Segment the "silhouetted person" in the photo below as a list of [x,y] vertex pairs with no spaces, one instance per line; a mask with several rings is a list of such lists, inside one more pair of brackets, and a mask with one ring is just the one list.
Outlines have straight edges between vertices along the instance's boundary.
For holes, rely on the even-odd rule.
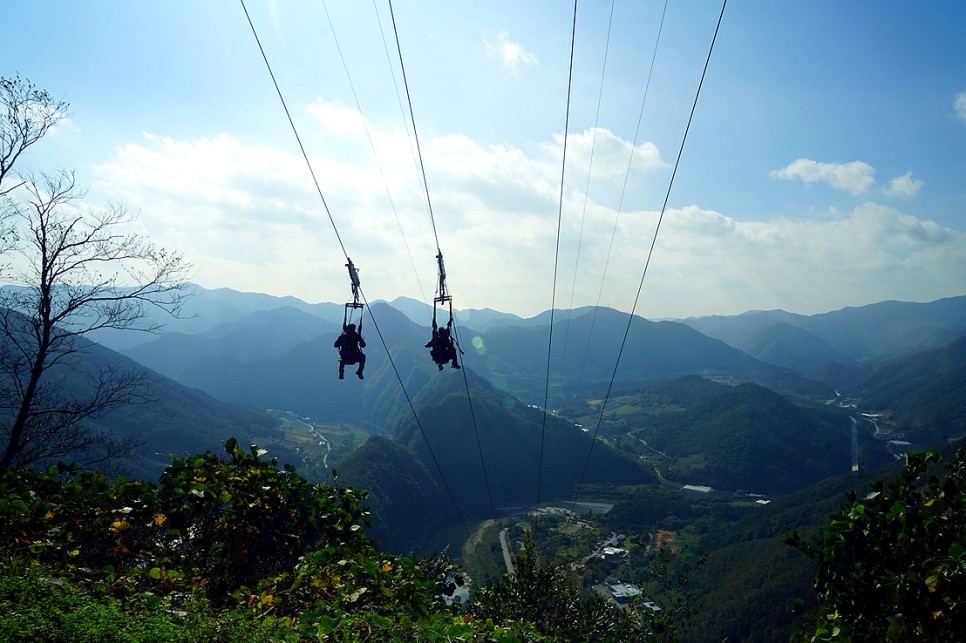
[[451,333],[451,321],[443,328],[438,328],[434,318],[433,324],[432,339],[424,346],[431,349],[430,353],[433,360],[437,365],[441,372],[445,363],[451,362],[451,367],[457,369],[461,368],[457,359],[457,351]]
[[358,368],[356,372],[359,379],[364,379],[363,372],[366,360],[366,356],[361,349],[365,347],[366,343],[359,332],[357,332],[355,324],[344,325],[342,334],[335,340],[334,347],[339,348],[339,379],[344,379],[344,369],[345,365],[352,365],[358,363]]

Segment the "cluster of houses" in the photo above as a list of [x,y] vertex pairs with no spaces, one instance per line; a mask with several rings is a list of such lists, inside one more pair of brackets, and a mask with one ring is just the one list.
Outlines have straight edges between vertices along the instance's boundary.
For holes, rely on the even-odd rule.
[[623,583],[616,579],[608,579],[603,586],[606,589],[607,597],[619,605],[623,606],[633,604],[640,608],[646,609],[656,613],[661,611],[661,607],[657,605],[654,601],[648,600],[641,601],[643,594],[641,588],[636,585],[629,583]]
[[[656,613],[662,610],[657,604],[650,600],[642,601],[643,593],[642,589],[635,584],[623,582],[615,578],[607,578],[605,582],[596,587],[597,592],[617,604],[623,606],[635,605]],[[629,552],[625,547],[620,545],[627,537],[623,534],[612,534],[609,538],[599,545],[588,558],[598,557],[602,560],[628,558]]]

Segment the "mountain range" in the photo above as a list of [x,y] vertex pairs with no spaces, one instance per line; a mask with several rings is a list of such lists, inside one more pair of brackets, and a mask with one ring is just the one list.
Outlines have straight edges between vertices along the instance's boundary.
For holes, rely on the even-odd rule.
[[[617,373],[618,380],[642,381],[673,378],[694,373],[757,383],[790,393],[825,394],[829,388],[857,384],[875,368],[895,358],[937,348],[966,333],[966,295],[928,303],[888,302],[809,316],[777,311],[753,311],[729,317],[716,316],[656,322],[634,317]],[[315,337],[336,335],[343,318],[342,305],[328,303],[310,304],[291,298],[196,287],[181,319],[167,319],[169,334],[156,338],[130,332],[96,336],[96,340],[131,357],[164,374],[205,389],[205,376],[199,373],[224,356],[248,364],[271,360]],[[527,319],[493,310],[455,310],[455,318],[467,362],[496,383],[507,377],[506,386],[522,396],[535,387],[542,394],[549,344],[552,374],[559,373],[561,389],[570,390],[598,386],[610,377],[627,323],[627,315],[611,309],[588,307],[555,313],[552,346],[548,341],[549,311]],[[375,312],[380,327],[405,326],[412,349],[419,350],[428,336],[432,310],[426,303],[400,297],[392,302],[376,302],[372,310],[394,311],[383,323]],[[827,385],[824,391],[816,388],[815,381]]]
[[[655,470],[675,481],[782,494],[802,488],[848,467],[849,416],[861,410],[877,414],[876,426],[860,421],[858,448],[864,467],[883,463],[882,437],[898,437],[918,448],[929,448],[964,434],[964,376],[966,296],[925,304],[891,302],[808,317],[770,310],[734,316],[654,322],[601,307],[554,312],[552,338],[549,311],[529,319],[489,310],[455,312],[464,370],[439,373],[428,356],[430,307],[410,299],[373,303],[362,320],[369,358],[364,381],[336,379],[337,354],[332,346],[343,320],[343,306],[198,287],[182,319],[173,320],[166,335],[100,334],[96,354],[123,367],[150,369],[154,402],[118,410],[98,420],[99,425],[144,440],[144,453],[132,471],[156,472],[164,454],[214,449],[227,437],[265,441],[277,436],[278,419],[264,412],[269,408],[324,422],[348,424],[374,437],[339,465],[345,483],[372,489],[378,536],[391,547],[418,548],[432,527],[461,514],[478,518],[539,498],[567,498],[579,483],[633,485],[654,480]],[[599,401],[610,388],[622,405],[595,419]],[[656,460],[630,445],[642,440],[667,457]],[[274,454],[294,462],[300,456],[275,445]]]
[[[787,602],[807,593],[815,565],[782,541],[787,530],[816,535],[845,491],[893,474],[905,449],[957,448],[966,434],[966,296],[924,304],[890,302],[810,316],[759,310],[736,316],[652,321],[601,307],[549,312],[526,319],[492,310],[454,311],[464,368],[437,370],[425,349],[433,309],[412,299],[373,303],[362,320],[368,359],[364,380],[337,380],[337,354],[332,345],[343,323],[344,306],[199,287],[183,318],[172,320],[165,335],[102,333],[86,350],[90,363],[143,372],[151,383],[150,402],[116,410],[96,419],[97,426],[143,442],[141,454],[120,466],[125,475],[154,480],[172,455],[215,450],[229,437],[256,444],[322,482],[337,470],[336,484],[367,490],[373,525],[370,534],[387,551],[423,553],[452,541],[456,558],[471,526],[516,514],[539,501],[567,507],[576,497],[613,504],[611,512],[597,517],[604,530],[634,535],[635,544],[660,531],[672,534],[683,555],[709,553],[708,564],[693,580],[694,601],[704,604],[691,621],[696,640],[770,641],[785,637],[793,620]],[[344,429],[354,435],[337,459],[320,438]],[[479,548],[501,556],[494,538]],[[639,559],[637,546],[626,545],[631,559]]]
[[[807,316],[780,311],[752,311],[733,316],[716,316],[685,319],[681,321],[710,337],[716,338],[759,357],[773,347],[770,336],[785,344],[797,344],[802,350],[810,343],[812,348],[802,355],[810,353],[817,357],[824,353],[826,358],[847,365],[876,365],[895,358],[943,346],[966,332],[966,295],[924,303],[887,301],[860,307],[849,307],[822,314]],[[784,325],[799,329],[798,339],[786,337],[780,340],[781,330],[774,327]],[[794,368],[800,372],[807,368],[807,363]]]

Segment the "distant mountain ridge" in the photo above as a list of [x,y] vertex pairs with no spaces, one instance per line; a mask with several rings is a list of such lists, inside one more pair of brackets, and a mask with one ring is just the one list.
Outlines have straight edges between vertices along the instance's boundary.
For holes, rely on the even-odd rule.
[[[242,292],[226,288],[208,289],[192,284],[189,291],[193,294],[186,302],[179,317],[174,318],[149,306],[145,311],[147,318],[164,326],[164,332],[179,332],[185,334],[200,334],[222,324],[234,322],[247,315],[261,311],[270,311],[278,308],[291,307],[332,323],[341,323],[344,305],[332,303],[309,304],[300,299],[290,296],[281,297],[258,293]],[[92,339],[119,352],[153,340],[153,336],[135,332],[106,329],[90,335]]]
[[195,335],[173,332],[122,351],[127,356],[169,377],[190,382],[195,371],[205,368],[205,362],[230,357],[240,363],[251,363],[269,359],[287,352],[299,344],[313,340],[323,335],[338,334],[340,326],[294,307],[286,306],[275,309],[255,311],[233,320],[208,329]]
[[[708,337],[681,323],[668,321],[654,322],[634,316],[625,342],[623,338],[628,322],[628,315],[612,309],[601,308],[555,322],[550,368],[563,395],[572,395],[580,389],[601,394],[610,380],[619,353],[621,358],[617,373],[622,383],[674,379],[691,374],[739,382],[752,381],[791,394],[825,396],[833,394],[831,388],[816,381],[809,380],[797,372],[756,359],[718,340]],[[491,378],[504,379],[526,399],[542,399],[547,360],[547,332],[545,326],[497,327],[479,338],[486,351],[480,354],[482,372]],[[534,398],[524,397],[528,390]]]
[[[374,302],[362,321],[368,343],[367,382],[361,387],[335,379],[337,355],[331,344],[340,332],[341,316],[335,324],[293,307],[252,312],[194,335],[171,333],[123,351],[126,355],[188,386],[199,388],[218,398],[235,403],[288,410],[317,417],[358,417],[360,407],[367,422],[381,423],[384,419],[372,401],[381,397],[395,398],[398,387],[397,375],[424,384],[434,369],[424,345],[429,338],[429,328],[415,323],[389,304]],[[679,323],[634,319],[618,372],[622,382],[673,379],[690,373],[736,381],[751,381],[797,395],[832,396],[831,388],[786,368],[765,363]],[[461,325],[458,329],[467,366],[529,403],[543,402],[548,327],[532,322],[528,325],[493,326],[488,332]],[[551,369],[560,382],[554,385],[561,395],[571,395],[581,388],[599,394],[611,375],[628,316],[610,309],[591,309],[554,323],[555,338]]]
[[[888,301],[857,307],[851,307],[816,315],[801,315],[780,310],[744,312],[738,315],[694,317],[672,321],[683,323],[709,336],[753,354],[763,329],[783,322],[813,335],[835,352],[861,362],[881,361],[940,346],[966,333],[966,294],[925,303]],[[342,323],[343,304],[326,302],[311,304],[292,296],[280,296],[238,291],[227,288],[208,289],[191,283],[192,296],[188,299],[179,318],[172,318],[149,307],[146,312],[149,319],[165,325],[165,331],[199,335],[222,324],[234,322],[251,313],[291,307],[332,323]],[[527,318],[490,309],[457,309],[453,310],[460,324],[481,331],[513,326],[525,327],[546,326],[549,322],[549,311]],[[151,341],[151,336],[129,331],[111,331],[92,335],[91,339],[115,350],[126,349]],[[426,303],[400,296],[388,303],[418,325],[429,327],[433,308]],[[593,311],[593,307],[582,307],[573,311],[557,310],[555,321],[569,320]]]
[[[775,326],[779,324],[795,326],[816,339],[805,340],[806,334],[796,340],[786,336],[783,341],[794,349],[811,356],[795,369],[804,372],[815,367],[807,365],[815,356],[812,351],[804,348],[802,341],[810,341],[822,353],[833,351],[841,356],[830,360],[846,366],[876,364],[909,354],[939,347],[966,333],[966,296],[957,296],[926,303],[887,301],[860,307],[850,307],[818,315],[806,316],[780,311],[752,311],[730,317],[716,316],[684,319],[684,323],[709,336],[764,359],[763,349],[767,336],[776,334]],[[840,361],[842,354],[848,358],[848,362]]]
[[[832,371],[836,374],[826,384],[835,386],[844,381],[855,381],[867,375],[866,368],[901,356],[939,347],[966,333],[966,299],[965,295],[924,303],[888,301],[808,316],[778,310],[745,312],[739,315],[699,317],[665,321],[687,325],[707,336],[724,342],[763,362],[790,369],[810,377],[827,377]],[[341,324],[344,306],[337,303],[310,304],[296,298],[240,292],[225,288],[211,290],[193,285],[195,296],[188,300],[181,319],[172,319],[153,311],[147,311],[170,332],[204,335],[223,324],[229,325],[217,331],[222,333],[247,315],[290,307],[332,324]],[[528,318],[489,309],[457,309],[453,310],[459,326],[482,333],[515,327],[519,329],[548,327],[550,311]],[[432,306],[414,299],[401,296],[388,303],[419,327],[429,328],[432,317]],[[116,350],[126,351],[157,338],[137,333],[119,331],[91,336],[94,340]],[[553,320],[563,328],[580,318],[595,313],[592,306],[571,311],[557,310]],[[626,320],[626,313],[601,308],[597,313],[608,312]]]

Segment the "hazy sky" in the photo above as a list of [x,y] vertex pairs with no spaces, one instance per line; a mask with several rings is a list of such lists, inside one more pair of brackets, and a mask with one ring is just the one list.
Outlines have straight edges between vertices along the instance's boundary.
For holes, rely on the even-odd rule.
[[[926,302],[966,291],[966,3],[730,0],[665,213],[637,312],[653,319],[777,308],[809,314],[892,299]],[[137,226],[157,243],[184,252],[200,285],[338,302],[351,298],[343,253],[259,52],[241,4],[233,0],[97,1],[6,0],[1,7],[0,76],[20,74],[72,104],[70,118],[33,149],[20,168],[74,168],[91,205],[121,202],[140,213]],[[529,316],[551,307],[573,5],[562,1],[398,1],[393,5],[439,240],[456,308],[491,308]],[[628,311],[634,300],[721,6],[716,0],[669,0],[660,33],[664,1],[615,0],[597,0],[579,5],[555,299],[558,308],[596,303]],[[383,0],[245,1],[311,162],[345,249],[359,268],[367,300],[434,297],[436,240],[421,186],[388,3]]]

